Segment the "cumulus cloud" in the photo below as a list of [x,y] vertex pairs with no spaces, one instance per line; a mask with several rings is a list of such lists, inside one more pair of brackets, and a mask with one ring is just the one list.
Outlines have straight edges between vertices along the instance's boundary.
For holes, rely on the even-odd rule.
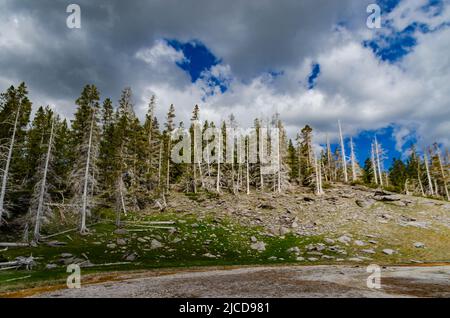
[[[450,19],[450,5],[425,9],[427,0],[404,0],[384,17],[390,26],[379,30],[370,30],[365,26],[367,1],[303,1],[289,0],[277,1],[276,6],[270,1],[215,1],[205,0],[187,1],[157,0],[139,4],[117,1],[99,2],[79,1],[82,11],[83,26],[80,31],[65,28],[65,7],[49,0],[35,1],[7,1],[0,3],[0,66],[2,70],[0,89],[23,80],[28,83],[35,104],[54,104],[69,118],[74,110],[74,102],[84,84],[95,83],[104,96],[118,100],[121,89],[126,86],[132,86],[138,115],[143,118],[151,95],[156,94],[158,101],[157,115],[162,121],[169,105],[175,103],[178,120],[188,121],[194,104],[200,104],[202,118],[219,122],[233,113],[242,126],[251,126],[255,117],[266,119],[277,111],[285,122],[290,136],[294,137],[300,127],[307,123],[315,126],[317,142],[323,142],[327,134],[336,142],[336,119],[342,119],[345,135],[355,135],[364,130],[374,130],[393,125],[398,151],[413,133],[422,145],[437,141],[449,147],[450,103],[450,30],[445,25]],[[380,60],[362,41],[377,39],[378,35],[401,31],[413,22],[426,24],[432,32],[414,31],[415,45],[407,55],[394,63]],[[190,76],[176,64],[187,59],[182,52],[167,44],[166,38],[182,41],[198,40],[207,46],[221,62],[204,72],[196,82],[192,83]],[[321,65],[314,89],[308,89],[308,79],[313,64]],[[214,85],[217,80],[227,86],[226,92]]]

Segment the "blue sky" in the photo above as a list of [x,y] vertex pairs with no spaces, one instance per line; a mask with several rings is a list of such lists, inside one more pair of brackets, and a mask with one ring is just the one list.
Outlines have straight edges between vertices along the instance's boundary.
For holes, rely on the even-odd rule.
[[[235,1],[233,5],[221,0],[183,0],[174,5],[169,1],[127,2],[120,0],[80,0],[82,29],[70,29],[66,27],[67,14],[63,5],[55,5],[54,1],[0,0],[0,90],[4,91],[8,86],[25,81],[35,107],[52,104],[62,116],[72,119],[75,109],[75,103],[83,86],[89,83],[97,85],[103,98],[110,97],[116,105],[123,87],[132,87],[136,114],[142,121],[151,95],[157,96],[156,114],[163,123],[169,105],[174,104],[178,121],[188,121],[194,104],[200,104],[201,118],[219,123],[233,113],[242,127],[249,127],[255,118],[266,118],[278,111],[291,138],[307,123],[314,128],[316,145],[323,145],[327,135],[337,144],[337,120],[341,120],[346,141],[353,135],[360,164],[369,154],[371,140],[375,134],[389,156],[385,163],[387,168],[392,158],[402,156],[414,140],[420,150],[436,141],[444,147],[450,147],[450,43],[450,0],[341,0],[337,1],[295,0],[282,0],[275,5],[257,0]],[[380,5],[382,13],[382,29],[369,29],[366,24],[368,4],[375,2]]]
[[[389,35],[381,34],[372,39],[363,41],[362,45],[371,49],[378,59],[391,63],[395,63],[411,52],[416,44],[415,31],[428,32],[426,25],[414,23],[399,31],[394,29],[387,20],[389,31]],[[386,168],[390,167],[394,158],[404,158],[406,149],[407,151],[415,141],[411,136],[410,140],[404,144],[401,153],[396,147],[396,142],[394,136],[394,131],[395,123],[377,130],[363,130],[353,137],[353,141],[355,145],[356,156],[361,165],[370,155],[371,145],[376,135],[378,141],[382,146],[386,155],[384,162]],[[182,70],[188,73],[193,83],[202,78],[202,72],[210,71],[212,67],[219,64],[222,61],[212,53],[205,44],[198,40],[192,40],[188,42],[183,42],[172,39],[166,42],[176,50],[182,52],[187,59],[176,63]],[[304,82],[307,83],[307,88],[311,90],[315,89],[321,70],[320,64],[314,62],[311,65],[311,70]],[[400,1],[398,0],[387,0],[378,2],[382,8],[383,12],[387,13],[392,11]],[[212,85],[216,85],[220,88],[222,93],[227,90],[227,83],[219,81],[220,79],[213,77],[213,81],[208,82]],[[441,5],[441,1],[431,0],[429,6],[437,6]],[[345,136],[345,142],[347,149],[347,154],[349,154],[349,146],[350,138]],[[337,143],[332,145],[333,151],[338,145]],[[282,72],[278,73],[273,73],[274,76],[282,75]],[[423,8],[428,11],[428,6]]]

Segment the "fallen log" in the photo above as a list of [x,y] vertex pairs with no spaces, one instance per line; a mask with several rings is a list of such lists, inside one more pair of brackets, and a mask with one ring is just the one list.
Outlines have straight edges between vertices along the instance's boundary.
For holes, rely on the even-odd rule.
[[16,243],[4,242],[0,242],[0,247],[28,247],[31,245],[28,243]]

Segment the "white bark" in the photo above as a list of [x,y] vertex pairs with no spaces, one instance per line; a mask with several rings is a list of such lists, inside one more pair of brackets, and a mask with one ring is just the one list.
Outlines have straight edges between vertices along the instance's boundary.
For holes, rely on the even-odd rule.
[[425,196],[425,194],[421,179],[420,172],[420,159],[418,162],[417,168],[418,168],[417,172],[418,170],[418,179],[419,185],[421,192],[422,196]]
[[371,164],[373,175],[374,175],[375,183],[375,184],[379,185],[378,184],[377,167],[375,159],[374,146],[374,145],[372,142],[371,149]]
[[356,160],[354,150],[354,145],[351,137],[350,139],[351,155],[351,159],[352,177],[352,181],[356,181]]
[[158,167],[158,186],[162,185],[161,184],[161,178],[162,162],[162,154],[163,142],[160,142],[159,158]]
[[376,157],[377,169],[379,176],[379,181],[381,186],[383,186],[383,179],[381,169],[380,152],[381,150],[376,137],[375,138],[375,151]]
[[447,200],[450,201],[450,198],[447,183],[446,175],[444,171],[442,160],[439,148],[436,145],[436,150],[438,158],[440,169],[443,180],[445,193],[446,193]]
[[426,151],[424,151],[424,159],[425,165],[427,176],[428,183],[431,196],[432,195],[434,195],[433,185],[432,182],[430,173],[429,168],[428,158],[426,154]]
[[340,121],[338,121],[339,130],[340,138],[341,149],[342,161],[344,177],[344,181],[347,182],[348,182],[347,168],[345,150],[343,138],[342,132],[341,125]]
[[249,143],[250,141],[247,137],[246,160],[246,187],[247,195],[251,194],[250,193],[250,184],[249,167]]
[[88,190],[89,168],[90,170],[91,153],[92,143],[94,127],[95,117],[95,110],[93,110],[90,129],[88,148],[86,163],[84,180],[84,184],[82,200],[81,221],[80,229],[80,233],[84,233],[87,231],[86,224],[86,215]]
[[328,174],[329,181],[331,181],[332,171],[331,167],[332,159],[331,149],[330,142],[328,134],[327,134],[326,138],[327,148],[327,152],[328,170]]
[[278,193],[281,193],[281,160],[280,147],[281,139],[280,141],[281,135],[280,130],[278,133],[277,152],[277,173],[277,185]]
[[221,144],[221,140],[222,140],[221,136],[221,132],[217,135],[218,137],[218,141],[217,152],[218,150],[217,157],[217,173],[216,186],[216,190],[219,194],[220,192],[220,162],[222,157],[222,153],[220,152],[222,151]]
[[20,103],[16,114],[13,131],[8,151],[8,154],[5,167],[3,172],[2,183],[0,194],[0,226],[1,226],[3,219],[3,214],[6,212],[4,207],[4,203],[6,192],[8,177],[13,151],[15,140],[17,127],[19,119],[21,108],[21,107]]
[[36,212],[35,222],[34,235],[34,239],[38,242],[40,238],[40,234],[41,218],[44,202],[44,197],[46,189],[47,176],[53,141],[54,128],[55,120],[53,120],[52,123],[50,135],[48,145],[47,153],[45,161],[44,171],[42,179],[40,192],[37,211]]

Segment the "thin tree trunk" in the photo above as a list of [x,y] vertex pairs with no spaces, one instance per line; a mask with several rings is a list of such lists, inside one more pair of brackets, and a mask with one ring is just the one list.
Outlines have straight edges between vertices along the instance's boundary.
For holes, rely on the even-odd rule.
[[424,158],[425,166],[427,175],[428,185],[429,183],[429,188],[431,195],[434,195],[433,187],[430,173],[429,168],[428,158],[426,154],[426,151],[424,151]]
[[421,181],[420,170],[420,161],[418,161],[418,179],[419,185],[421,192],[422,196],[425,196],[425,194],[423,186]]
[[221,131],[218,136],[218,142],[217,165],[217,174],[216,185],[216,189],[217,193],[220,193],[220,161],[222,156],[221,151],[222,151],[221,146],[221,136],[220,138]]
[[91,152],[93,133],[95,114],[95,110],[94,110],[92,115],[90,131],[88,147],[88,150],[86,163],[85,174],[84,187],[82,201],[81,222],[80,229],[80,233],[85,233],[87,229],[86,228],[86,218],[87,200],[88,184],[89,172],[90,162]]
[[330,142],[328,134],[327,134],[326,138],[327,148],[327,155],[328,167],[328,171],[327,176],[329,181],[331,181],[332,177],[331,161],[332,161],[331,149]]
[[41,186],[39,199],[38,206],[35,219],[34,238],[36,242],[40,240],[40,234],[41,216],[44,202],[44,197],[46,186],[47,176],[51,151],[53,140],[54,124],[55,120],[53,120],[52,123],[51,130],[45,162],[45,164],[43,176]]
[[0,226],[2,225],[3,219],[3,214],[5,210],[4,207],[4,203],[9,171],[10,165],[12,158],[13,151],[15,140],[17,127],[19,119],[21,108],[21,107],[20,103],[16,114],[15,121],[13,130],[13,134],[11,138],[11,142],[9,147],[8,154],[5,167],[3,174],[1,191],[0,192]]
[[341,149],[343,169],[344,175],[344,181],[347,182],[348,182],[347,168],[345,150],[343,138],[342,132],[341,125],[340,121],[338,121],[339,130],[340,138]]
[[371,159],[372,171],[374,176],[375,184],[379,185],[378,184],[377,167],[375,159],[374,149],[374,145],[372,142],[371,149]]
[[170,161],[171,143],[171,137],[169,132],[168,148],[167,151],[167,163],[166,180],[166,191],[169,192],[170,190]]
[[351,159],[352,175],[352,180],[353,182],[356,181],[356,164],[353,141],[352,142],[352,138],[350,138],[351,155]]
[[250,141],[247,137],[247,142],[246,147],[247,145],[246,152],[246,187],[247,195],[251,194],[250,193],[250,184],[249,167],[249,143]]
[[160,142],[159,158],[158,169],[158,187],[162,186],[161,185],[161,180],[162,164],[162,152],[163,144],[164,143]]
[[379,168],[377,168],[379,176],[379,181],[381,186],[383,186],[383,179],[381,171],[380,156],[380,151],[379,147],[376,136],[375,138],[375,150],[377,166]]
[[443,166],[442,159],[440,153],[440,152],[437,146],[436,145],[436,150],[438,158],[440,168],[442,177],[443,179],[444,188],[446,195],[448,201],[450,201],[450,198],[448,189],[447,184],[446,177]]
[[281,142],[280,138],[281,138],[279,134],[281,133],[279,131],[278,133],[277,151],[277,172],[278,170],[277,178],[278,176],[277,185],[278,193],[281,193],[281,161],[280,146],[280,142]]

